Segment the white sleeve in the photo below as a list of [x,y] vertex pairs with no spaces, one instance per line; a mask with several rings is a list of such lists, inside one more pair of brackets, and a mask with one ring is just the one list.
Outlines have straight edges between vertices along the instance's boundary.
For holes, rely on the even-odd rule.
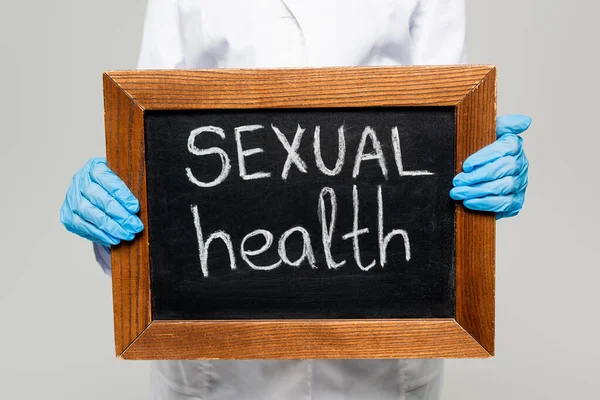
[[93,243],[93,247],[95,258],[98,263],[106,275],[111,276],[111,261],[110,248],[97,243]]
[[142,42],[138,62],[138,69],[175,69],[184,67],[184,61],[179,23],[179,12],[177,0],[149,0],[148,3],[145,17]]
[[411,19],[410,29],[412,41],[412,60],[414,65],[466,64],[466,36],[465,7],[464,0],[420,0],[419,4]]

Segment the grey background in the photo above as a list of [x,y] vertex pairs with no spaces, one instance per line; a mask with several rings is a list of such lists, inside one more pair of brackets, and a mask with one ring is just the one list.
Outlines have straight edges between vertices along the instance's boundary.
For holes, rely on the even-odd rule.
[[[66,232],[59,222],[59,210],[72,175],[90,157],[105,154],[101,78],[102,70],[134,68],[138,54],[145,0],[65,1],[0,1],[0,9],[0,266],[0,399],[147,399],[148,364],[144,362],[120,362],[113,359],[111,284],[94,261],[90,244]],[[521,112],[532,116],[534,123],[525,136],[527,153],[531,162],[530,183],[525,209],[519,217],[498,223],[497,288],[497,357],[487,360],[453,360],[446,363],[444,399],[535,399],[596,398],[600,389],[598,299],[599,273],[598,160],[599,140],[597,123],[600,86],[597,76],[600,7],[593,1],[503,0],[467,0],[469,62],[497,64],[499,75],[499,113]]]

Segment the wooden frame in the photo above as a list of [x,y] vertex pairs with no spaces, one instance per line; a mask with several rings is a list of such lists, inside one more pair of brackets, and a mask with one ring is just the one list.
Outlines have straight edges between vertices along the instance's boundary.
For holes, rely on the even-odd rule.
[[[495,220],[493,215],[469,211],[457,204],[456,217],[455,289],[456,299],[455,319],[344,320],[153,321],[151,307],[148,229],[133,241],[112,248],[112,272],[116,355],[125,359],[234,359],[315,358],[436,358],[488,357],[494,354]],[[472,66],[384,67],[254,70],[195,70],[113,71],[103,74],[108,165],[124,180],[141,202],[140,218],[147,227],[144,133],[144,110],[371,107],[454,106],[456,114],[456,172],[460,171],[467,156],[493,141],[495,137],[496,71],[494,66]]]

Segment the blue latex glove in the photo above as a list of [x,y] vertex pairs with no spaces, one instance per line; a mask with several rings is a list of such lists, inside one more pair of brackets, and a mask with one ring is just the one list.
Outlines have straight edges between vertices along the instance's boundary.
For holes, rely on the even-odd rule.
[[528,168],[529,164],[524,152],[522,138],[517,135],[528,129],[531,123],[531,118],[521,115],[505,115],[497,118],[496,125],[496,141],[467,158],[463,164],[463,172],[456,175],[453,181],[454,187],[450,192],[450,197],[455,200],[462,200],[465,207],[473,210],[495,212],[498,219],[517,215],[523,206],[528,179]]
[[75,174],[73,178],[60,212],[60,219],[67,230],[92,241],[106,246],[118,244],[122,240],[132,240],[136,234],[144,228],[140,219],[135,215],[139,210],[140,206],[138,201],[120,178],[115,175],[108,167],[105,158],[92,158]]

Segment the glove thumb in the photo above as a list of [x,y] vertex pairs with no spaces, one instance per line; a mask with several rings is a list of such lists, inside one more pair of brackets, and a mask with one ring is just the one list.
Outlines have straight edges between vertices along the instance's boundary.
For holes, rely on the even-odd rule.
[[532,121],[530,117],[524,115],[514,114],[510,114],[497,117],[496,122],[496,137],[499,138],[507,134],[519,134],[523,132],[528,129]]

